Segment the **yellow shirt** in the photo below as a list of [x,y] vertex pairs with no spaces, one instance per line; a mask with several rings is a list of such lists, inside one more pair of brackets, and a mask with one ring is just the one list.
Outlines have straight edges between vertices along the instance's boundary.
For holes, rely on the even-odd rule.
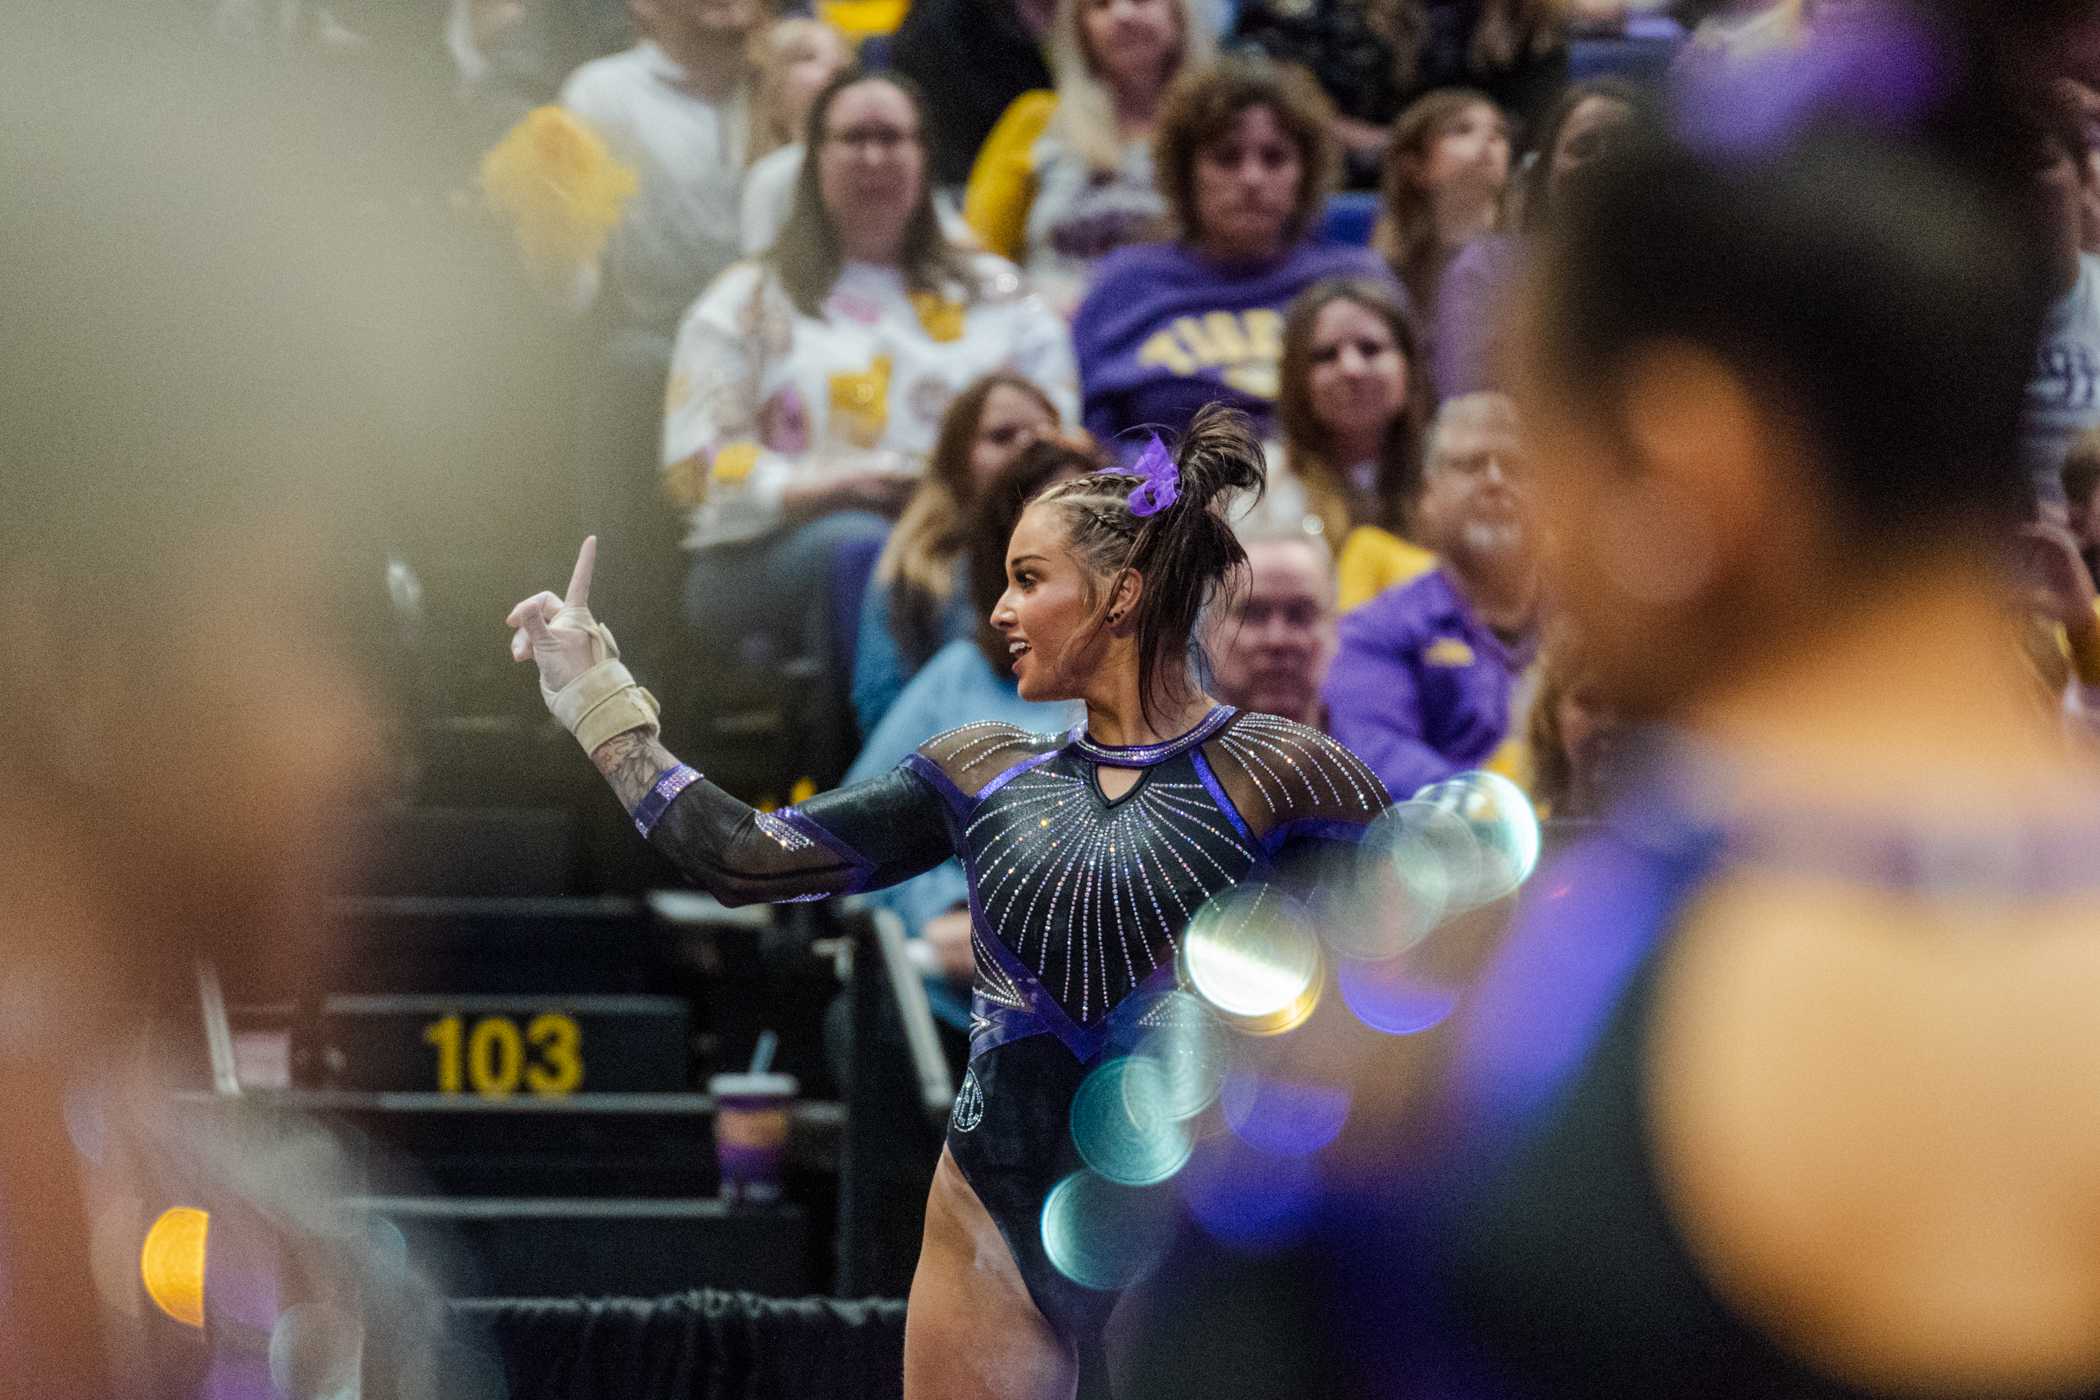
[[1435,566],[1435,555],[1377,526],[1359,525],[1349,530],[1337,553],[1338,609],[1345,613],[1389,588],[1413,580]]
[[1027,218],[1035,191],[1034,147],[1046,130],[1057,105],[1057,95],[1051,90],[1032,90],[1015,99],[989,134],[974,164],[966,186],[963,210],[965,220],[987,249],[1015,262],[1023,261]]

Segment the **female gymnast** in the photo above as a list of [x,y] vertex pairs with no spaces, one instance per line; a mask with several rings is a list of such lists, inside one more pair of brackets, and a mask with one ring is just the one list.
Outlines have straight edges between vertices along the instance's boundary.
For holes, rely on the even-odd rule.
[[[1978,48],[1891,20],[1889,33],[1808,53],[1794,83],[1722,89],[1614,152],[1556,218],[1534,266],[1515,347],[1554,598],[1609,699],[1663,726],[1649,765],[1598,833],[1559,863],[1468,1001],[1438,1113],[1437,1161],[1401,1189],[1374,1183],[1338,1214],[1360,1310],[1364,1394],[1515,1396],[2062,1396],[2100,1393],[2100,1255],[2092,1249],[2100,1074],[2089,1010],[2100,995],[2100,770],[2032,700],[2001,573],[2031,502],[2018,462],[2023,386],[2034,360],[2045,290],[2017,178],[2030,167],[2018,107],[1981,83],[1964,90],[1952,54],[1982,71]],[[1402,1239],[1429,1286],[1404,1300],[1387,1282]],[[1699,125],[1727,99],[1728,131]]]
[[544,699],[594,759],[648,840],[724,903],[818,899],[894,883],[959,855],[970,879],[975,967],[970,1061],[932,1188],[906,1332],[906,1395],[1014,1400],[1071,1396],[1118,1295],[1082,1287],[1058,1273],[1044,1251],[1039,1221],[1048,1190],[1079,1164],[1067,1132],[1071,1100],[1091,1064],[1133,1036],[1151,992],[1175,986],[1179,934],[1205,900],[1249,877],[1304,880],[1330,857],[1345,859],[1388,798],[1368,767],[1313,728],[1216,704],[1195,678],[1199,614],[1246,562],[1226,517],[1234,496],[1264,486],[1263,456],[1244,419],[1216,406],[1199,414],[1173,454],[1156,444],[1129,470],[1103,471],[1045,488],[1022,514],[1007,551],[1008,589],[992,613],[1026,700],[1081,699],[1087,722],[1067,734],[1035,735],[1002,723],[971,723],[931,740],[888,774],[770,814],[756,812],[682,764],[659,743],[654,700],[620,667],[611,638],[587,611],[595,542],[585,541],[566,599],[540,592],[512,611],[514,657],[537,660]]
[[[2091,1031],[2100,978],[2100,768],[2036,702],[2002,568],[2033,502],[2017,447],[2048,286],[2020,187],[2041,144],[1988,75],[1988,49],[1937,28],[1923,6],[1845,40],[1679,95],[1666,125],[1644,115],[1562,204],[1531,262],[1513,344],[1550,592],[1600,697],[1658,726],[1648,760],[1595,831],[1549,868],[1449,1027],[1441,1065],[1406,1079],[1405,1041],[1359,1068],[1351,1139],[1327,1165],[1324,1217],[1289,1269],[1231,1281],[1185,1267],[1218,1302],[1133,1331],[1156,1362],[1130,1393],[1216,1399],[1284,1394],[1244,1358],[1288,1351],[1293,1394],[1485,1400],[1811,1400],[2100,1395],[2100,1267],[2092,1212],[2100,1177],[2100,1050]],[[1188,1385],[1190,1354],[1224,1378]]]

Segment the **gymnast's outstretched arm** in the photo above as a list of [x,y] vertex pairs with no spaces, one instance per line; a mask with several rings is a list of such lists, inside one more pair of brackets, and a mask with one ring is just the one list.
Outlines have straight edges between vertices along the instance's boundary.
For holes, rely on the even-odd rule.
[[588,599],[597,546],[590,537],[582,545],[566,597],[543,592],[519,603],[510,614],[513,659],[538,663],[543,700],[588,753],[642,833],[689,878],[727,905],[815,899],[892,884],[933,867],[952,853],[942,799],[925,779],[905,767],[774,813],[761,813],[713,784],[671,754],[660,740],[656,700],[621,665],[612,635],[589,614]]

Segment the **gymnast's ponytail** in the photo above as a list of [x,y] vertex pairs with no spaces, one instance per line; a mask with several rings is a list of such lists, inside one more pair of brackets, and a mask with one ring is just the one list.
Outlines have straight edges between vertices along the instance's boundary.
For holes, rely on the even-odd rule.
[[[1199,619],[1220,590],[1244,578],[1246,555],[1229,521],[1246,496],[1258,501],[1267,483],[1261,446],[1245,414],[1213,403],[1203,408],[1171,451],[1155,441],[1130,468],[1096,472],[1046,488],[1035,501],[1055,504],[1064,517],[1074,552],[1087,563],[1095,581],[1096,624],[1135,624],[1141,704],[1149,723],[1155,701],[1179,702],[1193,689],[1191,662],[1200,657]],[[1138,573],[1144,584],[1131,617],[1111,617],[1108,609],[1118,583],[1126,573]]]

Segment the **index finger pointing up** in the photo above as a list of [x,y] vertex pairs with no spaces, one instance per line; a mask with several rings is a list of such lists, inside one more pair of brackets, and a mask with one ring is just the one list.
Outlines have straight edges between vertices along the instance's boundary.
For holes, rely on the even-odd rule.
[[589,593],[595,566],[596,539],[594,535],[586,537],[581,546],[563,602],[567,607],[584,608],[588,606]]

